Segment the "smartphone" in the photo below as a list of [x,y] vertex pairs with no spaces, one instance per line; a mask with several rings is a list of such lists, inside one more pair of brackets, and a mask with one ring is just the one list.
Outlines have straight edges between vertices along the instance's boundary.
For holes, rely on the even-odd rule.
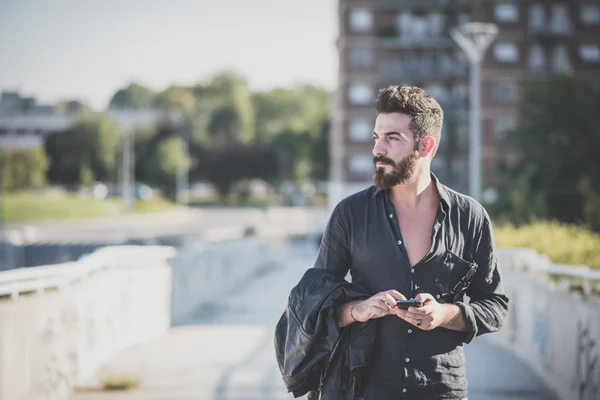
[[419,300],[409,299],[411,300],[397,300],[396,304],[398,308],[406,310],[410,307],[421,307],[423,303]]

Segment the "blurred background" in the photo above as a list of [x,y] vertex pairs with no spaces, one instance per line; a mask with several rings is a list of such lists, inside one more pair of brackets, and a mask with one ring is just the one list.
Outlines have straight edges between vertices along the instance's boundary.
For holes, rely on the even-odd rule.
[[438,100],[446,113],[442,139],[431,169],[443,183],[482,202],[492,217],[511,302],[510,318],[504,331],[467,347],[472,399],[600,399],[600,306],[600,162],[594,151],[600,147],[600,2],[596,0],[338,0],[106,1],[0,1],[0,399],[287,399],[272,350],[272,334],[291,288],[312,264],[330,211],[344,197],[372,185],[372,134],[375,117],[373,102],[378,89],[394,84],[418,85]]

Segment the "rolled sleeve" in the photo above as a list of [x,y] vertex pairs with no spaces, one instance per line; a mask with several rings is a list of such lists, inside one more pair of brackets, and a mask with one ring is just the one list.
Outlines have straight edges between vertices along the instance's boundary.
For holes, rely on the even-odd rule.
[[473,281],[466,292],[470,300],[468,304],[459,301],[457,304],[463,313],[469,329],[465,336],[464,343],[469,343],[474,337],[489,333],[495,332],[501,329],[507,316],[509,300],[505,293],[500,270],[498,263],[493,229],[487,214],[481,229],[479,241],[474,259],[478,266],[477,272]]
[[348,222],[343,215],[341,202],[333,211],[325,229],[314,266],[315,268],[324,269],[333,274],[340,280],[344,279],[350,269],[351,261],[351,255],[349,245],[349,238]]

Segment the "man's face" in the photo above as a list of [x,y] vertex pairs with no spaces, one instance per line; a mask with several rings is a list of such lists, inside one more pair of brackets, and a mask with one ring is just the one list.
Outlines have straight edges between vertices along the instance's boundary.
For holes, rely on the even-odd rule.
[[399,184],[406,183],[414,174],[417,166],[417,162],[420,157],[418,151],[415,151],[415,145],[414,136],[409,126],[411,120],[409,116],[401,113],[393,113],[389,114],[379,114],[376,120],[373,136],[374,143],[373,154],[374,156],[373,161],[375,165],[374,185],[379,188],[389,188]]

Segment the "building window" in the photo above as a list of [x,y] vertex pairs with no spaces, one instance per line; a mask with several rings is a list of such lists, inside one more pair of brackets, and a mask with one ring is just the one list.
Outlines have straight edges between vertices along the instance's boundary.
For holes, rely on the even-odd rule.
[[425,16],[416,16],[407,12],[402,12],[397,15],[396,20],[396,29],[400,37],[411,39],[420,39],[425,38],[429,35],[431,35],[438,30],[441,32],[441,25],[443,24],[443,20],[432,19]]
[[553,68],[555,72],[563,73],[567,73],[571,71],[571,66],[566,46],[564,45],[555,46],[552,58]]
[[539,31],[543,29],[545,25],[545,15],[543,6],[540,4],[533,4],[530,9],[529,14],[529,22],[530,30],[535,31]]
[[420,66],[419,71],[422,75],[426,77],[431,76],[434,72],[437,64],[435,58],[434,54],[423,53],[420,59]]
[[371,120],[363,118],[355,118],[349,120],[349,136],[352,141],[361,142],[369,141],[372,137],[373,127],[373,123]]
[[560,34],[569,33],[571,30],[570,23],[566,4],[552,4],[552,14],[551,23],[552,31],[556,33],[562,33]]
[[436,84],[430,84],[424,88],[426,94],[431,95],[442,107],[448,105],[450,97],[448,91],[440,85]]
[[516,123],[514,118],[508,117],[501,117],[494,120],[493,125],[493,134],[496,140],[505,140],[507,132],[511,131],[516,127]]
[[492,91],[493,97],[497,102],[502,103],[514,103],[517,99],[518,91],[517,86],[515,81],[509,80],[500,80],[493,83]]
[[366,83],[354,83],[349,85],[348,92],[348,99],[351,104],[364,105],[370,104],[374,99],[374,93],[373,88],[370,84]]
[[592,62],[596,62],[600,61],[600,44],[582,44],[579,49],[580,56],[583,61]]
[[429,35],[433,37],[440,37],[443,32],[444,20],[444,16],[441,14],[433,13],[429,15]]
[[580,15],[581,21],[585,24],[593,25],[596,24],[600,24],[600,4],[594,3],[586,3],[581,6]]
[[411,32],[412,18],[412,14],[406,12],[402,12],[397,15],[396,20],[396,29],[398,33],[401,37],[406,37],[410,36]]
[[349,62],[351,66],[356,67],[368,67],[372,65],[374,60],[374,55],[372,49],[368,47],[353,47],[349,49]]
[[531,48],[528,62],[530,71],[534,73],[540,73],[544,71],[546,63],[544,51],[540,45],[535,44]]
[[516,43],[510,42],[502,42],[504,43],[499,43],[494,46],[494,54],[497,60],[504,63],[509,63],[518,61],[519,57],[519,50]]
[[513,23],[519,21],[519,11],[517,5],[514,3],[499,3],[495,5],[495,17],[497,21],[505,23]]
[[351,30],[357,32],[367,32],[371,30],[373,26],[373,14],[371,10],[362,8],[358,8],[354,9],[351,9],[349,15],[349,25]]
[[374,171],[372,156],[365,154],[361,154],[357,155],[350,155],[348,165],[350,171],[356,175],[365,176],[371,175]]
[[458,24],[461,25],[465,24],[470,22],[470,17],[468,14],[462,13],[458,15]]

